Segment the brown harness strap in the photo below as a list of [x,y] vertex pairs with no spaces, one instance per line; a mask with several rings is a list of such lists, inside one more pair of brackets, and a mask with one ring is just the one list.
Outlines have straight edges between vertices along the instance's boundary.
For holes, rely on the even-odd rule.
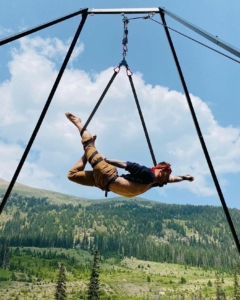
[[84,151],[88,145],[93,142],[92,139],[89,140],[83,143],[83,145]]
[[102,159],[104,158],[100,157],[92,164],[92,168],[93,168],[99,163],[104,160]]
[[98,154],[98,151],[95,151],[89,158],[88,160],[91,165],[92,158],[93,159],[95,156],[96,155]]
[[118,175],[115,175],[112,179],[111,178],[105,187],[105,197],[109,196],[108,195],[109,188],[108,190],[108,188],[111,183],[115,181],[118,177]]

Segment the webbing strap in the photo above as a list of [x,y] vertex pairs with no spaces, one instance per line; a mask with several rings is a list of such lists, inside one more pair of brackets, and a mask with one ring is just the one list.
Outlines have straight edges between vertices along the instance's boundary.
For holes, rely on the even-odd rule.
[[98,154],[98,151],[96,151],[89,157],[88,161],[91,165],[91,162],[94,156]]
[[102,159],[104,158],[100,157],[92,164],[92,168],[93,168],[99,163],[104,160]]
[[134,97],[137,107],[142,124],[144,130],[145,136],[147,140],[148,145],[152,158],[154,166],[157,165],[156,159],[154,154],[153,150],[148,133],[145,123],[143,115],[141,109],[136,92],[133,82],[132,77],[132,75],[128,75],[128,76],[133,93]]
[[81,137],[84,131],[85,131],[91,120],[96,112],[98,108],[105,96],[107,92],[115,78],[118,73],[115,69],[114,72],[114,73],[111,78],[109,82],[103,92],[97,103],[94,108],[88,119],[82,129],[80,135],[81,133]]

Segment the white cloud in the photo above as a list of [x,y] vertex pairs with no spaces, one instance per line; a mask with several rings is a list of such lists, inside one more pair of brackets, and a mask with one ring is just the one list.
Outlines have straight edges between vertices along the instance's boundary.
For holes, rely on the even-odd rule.
[[[27,183],[32,186],[36,186],[40,188],[49,189],[56,189],[57,186],[51,182],[55,175],[47,170],[41,167],[40,165],[26,161],[23,167],[18,180],[20,182]],[[13,174],[13,170],[16,170],[19,161],[19,157],[23,154],[24,149],[17,144],[11,144],[0,141],[0,155],[1,159],[0,164],[0,178],[4,178],[6,180],[11,181]]]
[[[67,171],[83,152],[81,146],[79,134],[72,124],[65,118],[64,113],[70,111],[78,115],[86,121],[110,78],[113,72],[113,68],[106,69],[98,74],[88,74],[84,71],[77,69],[72,65],[65,72],[32,149],[40,153],[33,162],[28,161],[24,166],[18,181],[37,187],[47,188],[66,192],[70,194],[79,190],[82,196],[103,196],[96,189],[82,188],[67,181],[66,176]],[[11,79],[2,83],[0,87],[1,108],[0,112],[1,124],[1,136],[8,139],[8,144],[2,142],[0,146],[1,156],[0,177],[9,180],[23,151],[18,142],[27,143],[57,75],[58,71],[56,65],[58,58],[64,56],[70,43],[55,39],[43,39],[38,37],[33,39],[25,38],[20,40],[20,49],[12,49],[12,59],[9,63],[9,68]],[[186,182],[179,184],[169,185],[171,189],[187,189],[200,196],[210,196],[215,194],[215,190],[209,180],[209,170],[198,139],[185,97],[182,93],[168,90],[166,87],[154,86],[145,83],[141,74],[135,73],[133,79],[157,160],[166,160],[172,164],[174,174],[193,174],[196,179],[193,183]],[[121,70],[89,126],[90,131],[98,134],[97,146],[107,157],[118,158],[124,160],[131,160],[151,166],[151,159],[132,93],[125,72]],[[240,172],[240,147],[239,128],[229,127],[222,127],[216,122],[209,106],[196,96],[190,95],[199,120],[200,126],[217,174],[221,176],[223,183],[228,186],[223,174]],[[80,43],[74,55],[74,59],[83,51],[84,47]]]
[[[30,53],[33,55],[35,54],[43,56],[49,59],[58,60],[56,59],[62,60],[62,59],[66,54],[69,48],[72,38],[70,38],[65,42],[57,38],[48,38],[44,39],[38,36],[32,39],[28,38],[23,38],[21,41],[21,53]],[[77,44],[71,56],[71,60],[75,59],[83,52],[84,48],[84,47],[83,43]]]

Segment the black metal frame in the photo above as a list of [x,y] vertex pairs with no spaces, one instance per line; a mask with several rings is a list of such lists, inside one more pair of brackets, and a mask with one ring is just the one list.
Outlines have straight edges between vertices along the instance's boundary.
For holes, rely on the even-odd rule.
[[78,11],[67,15],[54,20],[43,24],[38,26],[22,32],[18,34],[11,36],[2,40],[0,40],[0,46],[11,42],[20,38],[36,32],[61,22],[69,19],[78,15],[83,14],[86,10],[86,15],[88,11],[87,7],[86,9],[82,9]]
[[[57,88],[70,58],[76,44],[81,32],[87,17],[87,10],[89,9],[85,9],[81,10],[82,18],[76,32],[68,51],[60,69],[55,81],[48,98],[41,114],[33,132],[28,143],[16,170],[10,183],[2,201],[0,207],[0,214],[1,214],[10,194],[25,161],[33,143],[39,130],[48,109],[50,105]],[[34,31],[30,31],[26,34],[30,34]],[[18,37],[16,37],[16,39],[22,37],[22,35]],[[46,27],[42,26],[39,30]],[[65,20],[64,19],[63,17],[61,21]]]
[[[0,46],[8,43],[27,35],[38,31],[81,14],[82,18],[68,51],[61,67],[51,91],[41,114],[35,128],[29,141],[22,157],[0,205],[0,214],[1,214],[10,194],[20,172],[29,152],[42,123],[48,109],[50,105],[59,83],[78,39],[86,20],[88,13],[88,8],[86,8],[44,24],[18,34],[0,41]],[[239,253],[240,253],[240,243],[233,224],[216,175],[206,146],[198,122],[191,100],[180,65],[165,20],[164,9],[159,8],[159,13],[164,25],[164,28],[177,69],[186,97],[196,130],[206,159],[214,182],[220,199],[228,222],[235,242]],[[110,85],[103,91],[102,100]],[[154,162],[155,158],[153,152],[150,151]],[[112,82],[117,74],[115,73],[110,81]],[[92,116],[90,116],[88,122],[90,122]],[[129,79],[132,87],[130,76]],[[136,99],[135,95],[134,93],[135,101]],[[97,106],[94,112],[97,110]]]
[[214,169],[201,131],[192,103],[188,90],[177,56],[174,47],[170,34],[167,27],[163,10],[159,7],[159,12],[163,25],[164,23],[164,28],[169,44],[172,53],[177,69],[185,94],[189,107],[195,127],[202,147],[204,154],[206,159],[216,188],[221,202],[228,222],[235,242],[240,255],[240,244],[230,215],[223,195],[220,186]]

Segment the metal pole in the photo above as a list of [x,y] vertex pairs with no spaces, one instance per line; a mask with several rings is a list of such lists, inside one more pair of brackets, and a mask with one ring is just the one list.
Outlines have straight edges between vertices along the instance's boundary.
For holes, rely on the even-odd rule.
[[34,130],[26,148],[21,159],[13,177],[10,183],[2,201],[0,207],[0,214],[1,214],[9,196],[15,183],[23,165],[38,132],[45,116],[48,109],[50,105],[56,90],[63,74],[69,60],[76,44],[81,32],[87,17],[87,10],[89,9],[84,9],[82,13],[82,18],[68,51],[65,58],[57,77],[48,98],[41,114]]
[[38,26],[28,30],[22,32],[13,36],[11,36],[2,40],[0,40],[0,46],[1,46],[8,43],[33,33],[51,26],[66,20],[83,13],[86,9],[82,9],[78,11],[62,17],[49,22]]
[[225,213],[228,222],[235,242],[240,255],[240,245],[239,240],[237,235],[227,207],[216,175],[213,166],[203,137],[201,131],[192,103],[187,87],[185,81],[180,65],[178,60],[170,34],[168,30],[164,15],[164,12],[160,9],[159,8],[160,17],[161,15],[162,23],[165,25],[164,28],[172,53],[173,57],[175,61],[176,65],[183,87],[189,107],[192,116],[197,132],[201,145],[211,173],[214,182]]
[[[164,12],[169,16],[182,24],[187,27],[196,32],[200,35],[212,42],[223,48],[227,51],[239,57],[240,57],[240,49],[237,48],[229,44],[213,35],[189,22],[185,20],[173,13],[166,9],[161,7],[160,8],[152,7],[154,8],[111,8],[97,9],[99,8],[88,9],[87,13],[91,15],[98,14],[119,14],[123,13],[128,14],[142,14],[159,13],[159,8]],[[0,46],[32,33],[42,29],[60,22],[75,16],[82,13],[82,10],[76,12],[55,20],[50,22],[31,29],[23,32],[14,36],[1,40],[0,41]]]

